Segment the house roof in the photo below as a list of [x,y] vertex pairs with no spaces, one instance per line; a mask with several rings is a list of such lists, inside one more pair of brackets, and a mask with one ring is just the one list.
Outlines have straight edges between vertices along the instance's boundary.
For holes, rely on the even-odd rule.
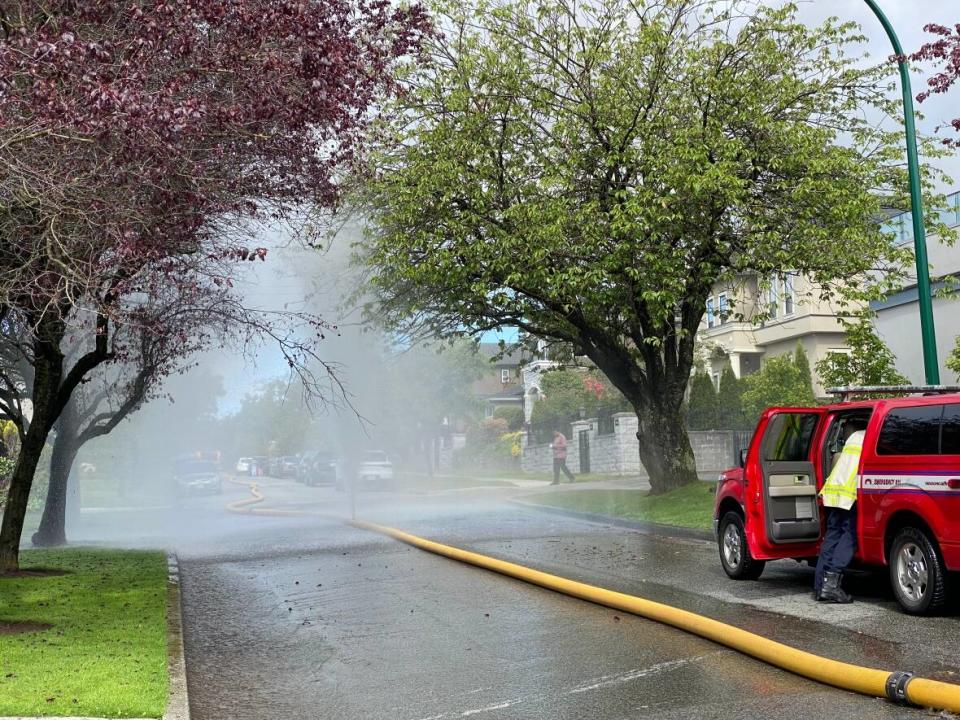
[[518,367],[521,363],[523,359],[523,351],[519,349],[510,350],[507,345],[507,351],[502,358],[498,357],[502,351],[501,347],[499,343],[479,343],[478,352],[482,358],[498,366],[503,366]]
[[524,393],[524,389],[522,385],[517,384],[500,390],[496,392],[481,395],[480,398],[484,400],[522,400]]

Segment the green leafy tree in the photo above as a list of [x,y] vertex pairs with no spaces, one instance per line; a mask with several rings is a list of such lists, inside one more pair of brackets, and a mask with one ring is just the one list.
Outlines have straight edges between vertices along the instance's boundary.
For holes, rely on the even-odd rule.
[[691,379],[688,406],[687,424],[690,430],[710,430],[717,429],[719,425],[719,410],[717,393],[710,375],[699,368]]
[[513,432],[521,429],[524,423],[524,413],[523,408],[514,406],[502,406],[496,408],[493,413],[493,417],[502,419],[506,421],[508,426],[509,431]]
[[949,354],[946,360],[946,367],[952,371],[960,378],[960,336],[957,336],[954,347]]
[[368,417],[382,443],[400,458],[412,448],[421,448],[421,462],[429,473],[433,470],[432,446],[444,429],[444,421],[451,425],[457,422],[472,422],[482,415],[482,402],[473,391],[474,382],[495,370],[479,353],[476,343],[469,340],[457,340],[451,344],[411,347],[400,353],[391,353],[384,358],[383,378],[376,408],[370,408]]
[[476,334],[511,325],[533,336],[569,343],[576,355],[587,355],[628,400],[640,421],[640,457],[656,494],[698,478],[681,410],[694,361],[694,340],[712,285],[751,273],[763,277],[788,269],[809,278],[819,293],[839,300],[863,296],[863,273],[880,266],[894,282],[907,253],[893,245],[875,221],[885,204],[906,201],[901,132],[880,129],[868,120],[875,110],[895,115],[894,103],[879,91],[894,68],[886,63],[866,68],[850,45],[860,40],[856,26],[831,20],[814,29],[797,21],[795,5],[771,8],[743,1],[513,0],[475,4],[446,3],[434,14],[441,31],[429,41],[426,63],[410,68],[388,124],[383,125],[358,200],[371,227],[365,258],[371,271],[372,315],[401,333]]
[[726,365],[721,374],[717,399],[719,419],[719,427],[732,430],[739,430],[750,429],[750,424],[743,410],[742,396],[744,389],[744,381],[736,377],[731,367]]
[[765,409],[775,406],[804,407],[817,405],[809,375],[809,366],[804,367],[797,362],[798,355],[789,353],[765,360],[760,371],[745,378],[745,389],[742,396],[743,410],[751,425],[755,423]]
[[808,356],[802,344],[798,341],[794,354],[794,362],[797,368],[801,383],[808,386],[813,387],[813,377]]
[[595,417],[600,408],[616,407],[623,399],[619,392],[601,375],[595,371],[567,370],[552,370],[544,374],[540,384],[543,397],[534,405],[530,422],[540,425],[567,421],[579,417],[581,409],[586,417]]
[[877,333],[869,317],[862,317],[856,323],[845,322],[846,342],[850,349],[849,353],[831,353],[816,363],[817,373],[826,387],[893,385],[908,384],[908,379],[895,368],[895,357]]

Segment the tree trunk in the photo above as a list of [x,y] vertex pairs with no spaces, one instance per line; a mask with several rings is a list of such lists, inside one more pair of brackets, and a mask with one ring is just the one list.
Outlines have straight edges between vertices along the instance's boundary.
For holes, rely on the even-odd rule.
[[56,418],[58,397],[63,376],[63,354],[59,351],[65,330],[63,322],[55,318],[41,317],[38,322],[34,344],[34,363],[35,373],[31,396],[33,413],[11,480],[7,503],[0,528],[0,574],[16,572],[19,568],[19,549],[33,478],[49,433]]
[[12,475],[0,533],[0,574],[14,572],[19,569],[19,546],[33,479],[45,442],[45,434],[32,426],[25,439]]
[[638,411],[639,429],[638,434],[640,459],[649,476],[652,494],[660,494],[698,480],[694,455],[680,411],[658,405],[650,405]]
[[50,462],[49,485],[39,529],[31,538],[33,545],[40,547],[52,547],[66,544],[65,524],[67,495],[70,472],[80,446],[78,442],[79,418],[75,398],[70,398],[57,421],[57,431]]

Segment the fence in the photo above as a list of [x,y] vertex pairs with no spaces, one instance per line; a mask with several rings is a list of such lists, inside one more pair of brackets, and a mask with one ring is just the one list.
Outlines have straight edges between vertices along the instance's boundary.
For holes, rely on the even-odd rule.
[[552,443],[554,431],[559,430],[571,441],[574,436],[574,424],[582,422],[584,418],[590,418],[596,426],[596,434],[600,436],[614,435],[616,425],[615,416],[629,409],[623,403],[619,403],[590,408],[578,413],[536,423],[532,423],[527,426],[528,440],[531,447]]
[[740,454],[741,450],[748,449],[754,432],[751,429],[746,431],[733,431],[734,437],[734,442],[733,446],[735,454],[733,460],[734,464],[739,463]]

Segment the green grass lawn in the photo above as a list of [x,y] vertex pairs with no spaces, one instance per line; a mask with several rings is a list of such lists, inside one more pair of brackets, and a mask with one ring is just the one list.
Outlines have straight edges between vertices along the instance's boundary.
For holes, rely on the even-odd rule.
[[593,489],[539,494],[526,497],[526,501],[543,505],[624,518],[701,529],[711,529],[714,500],[714,484],[705,482],[697,482],[658,496],[650,496],[646,490],[614,489],[609,490]]
[[[166,560],[163,553],[84,549],[23,551],[21,555],[21,569],[44,568],[67,570],[68,574],[57,576],[0,577],[0,716],[37,715],[122,717],[162,717],[167,701],[166,596]],[[29,633],[9,632],[11,621],[49,624],[49,629]]]

